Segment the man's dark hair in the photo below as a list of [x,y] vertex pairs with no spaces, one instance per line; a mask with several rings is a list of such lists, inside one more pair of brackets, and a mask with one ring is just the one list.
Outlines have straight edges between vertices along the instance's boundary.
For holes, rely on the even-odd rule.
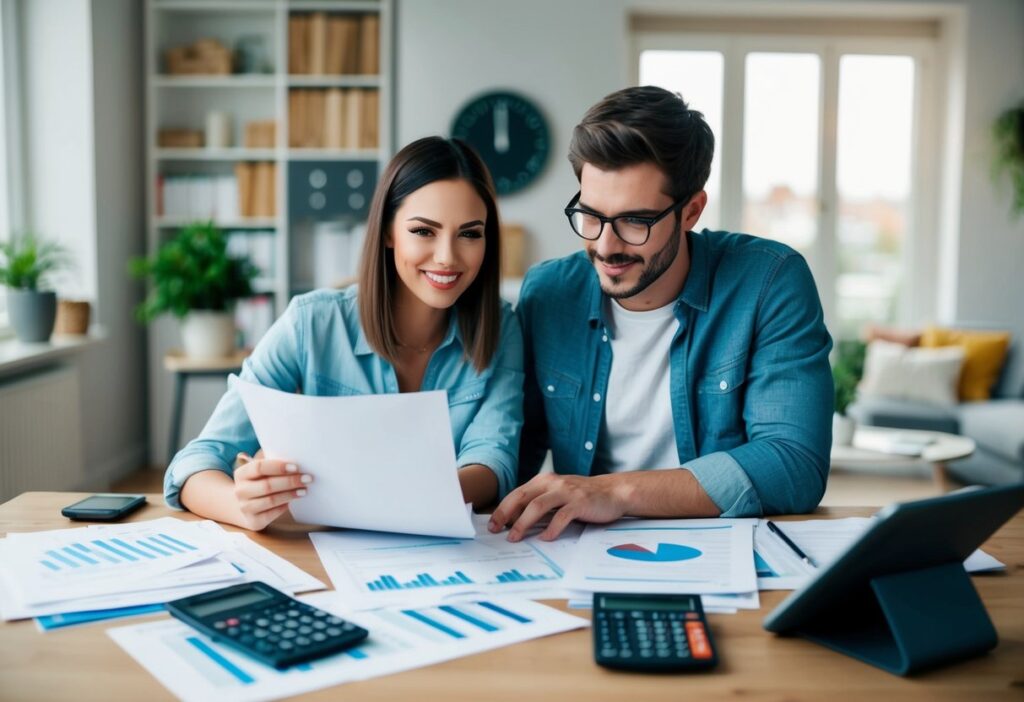
[[688,198],[702,189],[708,178],[714,149],[714,135],[700,112],[690,109],[679,94],[655,86],[643,86],[622,89],[607,96],[588,111],[574,130],[569,149],[569,158],[578,180],[585,162],[604,170],[615,170],[646,162],[654,163],[666,175],[673,200]]

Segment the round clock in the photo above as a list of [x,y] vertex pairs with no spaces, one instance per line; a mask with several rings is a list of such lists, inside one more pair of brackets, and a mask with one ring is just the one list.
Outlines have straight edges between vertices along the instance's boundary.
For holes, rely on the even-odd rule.
[[499,195],[514,193],[529,185],[539,174],[545,165],[550,148],[549,132],[547,124],[539,109],[528,99],[511,92],[490,92],[475,98],[458,111],[452,125],[452,136],[464,140],[477,150],[490,171]]

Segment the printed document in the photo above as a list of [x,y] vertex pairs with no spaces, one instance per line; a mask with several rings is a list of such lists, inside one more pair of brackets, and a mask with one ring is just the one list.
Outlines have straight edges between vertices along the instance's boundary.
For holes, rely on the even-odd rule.
[[305,523],[368,530],[464,538],[472,538],[475,534],[459,486],[447,397],[445,391],[336,397],[309,396],[282,392],[232,377],[230,381],[236,385],[266,457],[294,461],[302,471],[315,477],[306,496],[292,501],[289,506],[296,520]]

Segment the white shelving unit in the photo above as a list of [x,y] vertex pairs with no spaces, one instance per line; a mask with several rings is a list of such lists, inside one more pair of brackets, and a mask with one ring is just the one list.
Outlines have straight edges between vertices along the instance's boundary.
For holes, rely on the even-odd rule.
[[[146,107],[147,249],[150,254],[192,218],[163,215],[158,209],[158,182],[161,177],[192,175],[230,176],[239,162],[276,164],[274,217],[234,217],[214,222],[225,231],[273,233],[274,266],[255,280],[254,287],[272,297],[275,317],[281,314],[294,294],[311,288],[312,226],[334,221],[348,227],[364,218],[352,213],[364,207],[386,160],[393,154],[392,0],[146,0]],[[325,74],[289,74],[289,20],[291,16],[323,12],[329,17],[378,15],[379,74],[373,75]],[[377,147],[353,149],[289,147],[289,93],[293,90],[333,89],[357,88],[378,93]],[[269,71],[255,74],[207,75],[167,75],[164,65],[165,50],[211,37],[232,49],[250,37],[257,37]],[[151,429],[158,437],[152,456],[166,455],[163,444],[171,387],[163,371],[163,354],[180,343],[176,321],[165,317],[150,326]],[[173,148],[158,146],[159,130],[167,128],[205,130],[206,118],[211,111],[226,111],[233,117],[233,145],[222,148]],[[306,179],[311,183],[329,173],[327,208],[336,212],[319,216],[308,208],[295,207],[301,174],[317,172]],[[244,147],[244,123],[268,120],[276,122],[275,145],[271,148]],[[336,196],[330,188],[344,181],[364,194]],[[337,214],[340,201],[348,201],[349,214]]]
[[[171,231],[188,223],[188,218],[161,217],[156,211],[157,176],[193,173],[217,175],[228,174],[237,162],[273,162],[277,167],[275,218],[245,218],[215,222],[224,229],[274,229],[277,235],[276,260],[273,291],[277,311],[281,312],[295,290],[306,287],[294,278],[291,262],[293,221],[289,217],[289,164],[310,162],[376,164],[377,175],[392,151],[391,0],[147,0],[147,107],[146,112],[148,205],[150,228],[147,246],[152,253]],[[379,75],[293,75],[288,72],[288,20],[292,14],[313,12],[379,16]],[[372,149],[289,148],[288,101],[289,89],[352,88],[375,89],[379,95],[379,148]],[[161,68],[163,52],[168,48],[212,36],[231,48],[242,36],[262,36],[272,72],[263,74],[201,75],[166,75]],[[235,144],[241,143],[244,121],[273,119],[277,123],[275,148],[169,148],[157,146],[160,128],[203,128],[206,113],[215,110],[229,111],[234,117]]]

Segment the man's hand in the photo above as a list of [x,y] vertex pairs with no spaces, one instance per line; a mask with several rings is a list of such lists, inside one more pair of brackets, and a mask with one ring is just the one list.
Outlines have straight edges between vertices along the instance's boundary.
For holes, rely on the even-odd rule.
[[244,454],[239,454],[238,461],[242,464],[234,470],[234,491],[244,523],[240,526],[256,531],[262,530],[287,510],[289,501],[306,494],[306,486],[313,480],[311,475],[299,473],[296,465],[288,462],[261,458],[252,458]]
[[488,526],[491,532],[497,532],[510,525],[509,541],[520,541],[529,529],[550,512],[556,511],[548,526],[540,535],[541,540],[548,541],[556,539],[573,520],[595,523],[609,523],[626,515],[627,503],[613,476],[586,477],[573,475],[544,474],[535,477],[525,484],[509,493],[494,511]]

